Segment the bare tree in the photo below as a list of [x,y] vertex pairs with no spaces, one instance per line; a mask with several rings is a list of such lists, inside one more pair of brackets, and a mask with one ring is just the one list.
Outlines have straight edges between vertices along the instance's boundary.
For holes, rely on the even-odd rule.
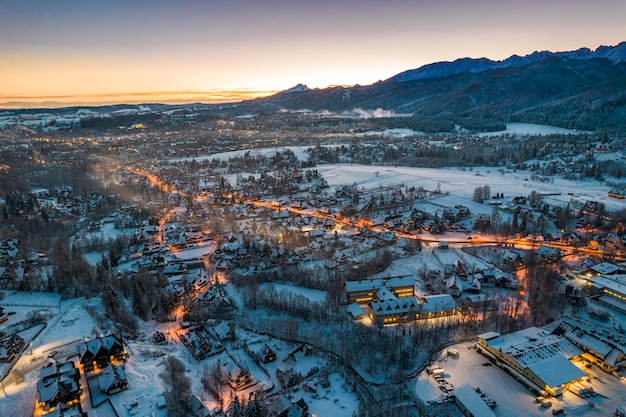
[[186,370],[183,363],[173,355],[169,355],[161,364],[166,368],[160,375],[165,383],[166,388],[164,394],[167,406],[167,413],[168,417],[183,417],[187,415],[187,402],[191,395],[191,382],[189,378],[186,374]]
[[205,366],[201,380],[204,389],[214,397],[218,401],[223,402],[222,390],[224,386],[224,382],[222,376],[220,368],[217,362],[210,366]]

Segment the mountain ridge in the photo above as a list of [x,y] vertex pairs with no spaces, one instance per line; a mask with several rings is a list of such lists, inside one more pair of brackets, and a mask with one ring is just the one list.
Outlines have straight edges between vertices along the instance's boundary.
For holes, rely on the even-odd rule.
[[524,56],[514,55],[499,61],[486,58],[460,58],[453,61],[446,61],[431,63],[415,69],[404,71],[391,77],[384,81],[395,82],[401,82],[429,78],[440,78],[467,72],[480,72],[493,69],[512,67],[516,67],[545,59],[551,56],[559,56],[568,58],[585,60],[589,59],[604,58],[616,63],[621,62],[626,62],[626,42],[622,42],[614,46],[599,46],[595,51],[588,48],[579,48],[578,50],[561,52],[537,51]]
[[[524,57],[513,55],[494,66],[494,62],[485,58],[474,59],[465,58],[455,61],[454,75],[444,67],[425,66],[412,71],[421,71],[420,76],[401,78],[406,71],[388,79],[367,86],[333,87],[322,89],[293,89],[267,97],[243,102],[242,106],[267,110],[292,109],[327,110],[333,112],[349,112],[355,109],[381,109],[412,115],[417,130],[423,130],[421,125],[434,121],[435,130],[445,126],[449,131],[455,125],[471,125],[475,131],[498,122],[522,122],[548,124],[565,128],[626,135],[626,41],[613,47],[599,47],[594,51],[584,48],[563,53],[537,52]],[[422,76],[427,73],[435,76]]]

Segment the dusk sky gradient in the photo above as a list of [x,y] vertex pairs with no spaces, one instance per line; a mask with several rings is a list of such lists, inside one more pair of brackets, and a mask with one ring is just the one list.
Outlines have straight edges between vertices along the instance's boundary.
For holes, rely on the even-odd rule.
[[264,0],[124,0],[0,0],[0,107],[11,107],[46,102],[57,103],[141,102],[238,100],[253,93],[266,94],[302,83],[313,86],[368,84],[429,63],[465,57],[505,58],[513,54],[524,55],[537,50],[565,51],[586,47],[594,49],[601,45],[614,45],[626,40],[626,0],[620,0],[480,0],[476,1],[462,0],[318,0],[312,1]]

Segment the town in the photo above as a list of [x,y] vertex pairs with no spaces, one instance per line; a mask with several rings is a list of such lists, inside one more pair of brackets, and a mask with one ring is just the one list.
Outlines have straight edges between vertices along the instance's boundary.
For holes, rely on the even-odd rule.
[[537,129],[537,125],[511,124],[500,132],[460,129],[446,133],[424,133],[402,114],[379,117],[299,111],[265,112],[239,107],[198,105],[159,110],[142,105],[102,114],[80,109],[74,114],[50,112],[1,116],[0,142],[0,377],[2,381],[1,415],[66,416],[501,416],[520,415],[623,416],[626,408],[626,196],[624,140],[607,135],[541,126],[541,134],[510,133],[508,128]]

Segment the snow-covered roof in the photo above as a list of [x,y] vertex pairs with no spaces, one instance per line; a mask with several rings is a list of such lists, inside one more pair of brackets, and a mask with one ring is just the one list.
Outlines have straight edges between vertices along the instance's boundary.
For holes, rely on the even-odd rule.
[[423,302],[422,305],[422,312],[433,312],[446,311],[453,310],[457,308],[456,303],[450,294],[440,294],[438,295],[434,295],[422,297]]
[[371,307],[375,315],[380,314],[390,314],[405,313],[411,310],[418,310],[418,302],[416,298],[412,297],[405,297],[392,300],[376,301],[372,301]]
[[346,308],[353,318],[359,318],[363,316],[364,315],[363,311],[357,303],[353,303],[346,306]]
[[603,276],[597,276],[589,279],[595,286],[599,287],[603,287],[619,294],[626,295],[626,275],[622,274],[617,275]]
[[126,380],[126,376],[124,371],[122,367],[110,364],[98,377],[99,385],[101,390],[107,391],[115,381],[117,379],[121,381]]
[[599,302],[621,311],[626,311],[626,303],[617,298],[605,294],[601,296],[597,299]]
[[55,379],[51,381],[46,383],[41,380],[39,380],[37,384],[38,396],[38,401],[47,403],[53,400],[57,396],[59,389],[58,385],[58,381]]
[[618,266],[608,262],[603,262],[603,263],[596,265],[591,266],[590,270],[591,269],[596,272],[603,275],[608,275],[617,273],[621,269]]
[[354,281],[347,281],[345,285],[347,292],[366,291],[380,288],[384,285],[388,288],[393,289],[399,287],[409,287],[415,285],[415,279],[411,276],[407,276],[403,277],[398,277],[386,279],[377,279]]
[[566,337],[576,343],[580,346],[582,346],[588,350],[592,351],[604,358],[609,354],[612,349],[608,344],[588,333],[585,332],[575,331],[565,333]]
[[554,387],[574,381],[585,376],[585,372],[578,368],[563,356],[559,355],[528,365],[528,368],[540,378],[548,387]]
[[468,384],[465,384],[455,389],[454,394],[458,402],[462,404],[465,409],[469,412],[469,415],[484,417],[495,417],[495,415],[480,396],[476,392],[472,386]]
[[490,331],[492,332],[487,332],[479,335],[476,337],[483,339],[487,341],[501,337],[501,334],[496,332]]
[[395,294],[384,285],[380,287],[376,293],[376,296],[378,300],[390,300],[395,299],[397,298]]
[[557,356],[562,356],[566,359],[570,359],[581,354],[583,352],[572,343],[566,339],[557,335],[549,334],[543,329],[535,327],[531,327],[501,337],[489,340],[488,344],[491,348],[499,350],[512,357],[523,367],[530,367],[538,363]]

